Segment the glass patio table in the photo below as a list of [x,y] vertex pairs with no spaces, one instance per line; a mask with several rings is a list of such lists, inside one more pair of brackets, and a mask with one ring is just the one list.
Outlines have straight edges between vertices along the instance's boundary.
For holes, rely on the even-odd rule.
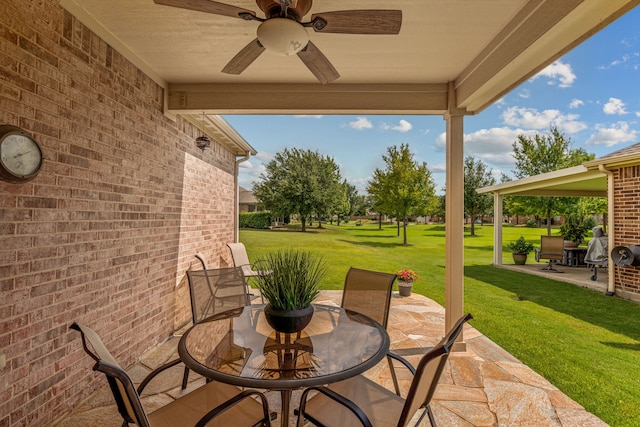
[[210,379],[239,386],[281,391],[282,402],[281,425],[286,426],[288,422],[290,401],[293,389],[339,381],[362,373],[374,366],[385,357],[389,348],[389,337],[385,329],[378,323],[366,316],[340,307],[314,304],[313,318],[307,327],[299,333],[286,334],[274,331],[264,318],[264,305],[250,305],[217,314],[193,326],[187,330],[179,341],[179,356],[188,368]]

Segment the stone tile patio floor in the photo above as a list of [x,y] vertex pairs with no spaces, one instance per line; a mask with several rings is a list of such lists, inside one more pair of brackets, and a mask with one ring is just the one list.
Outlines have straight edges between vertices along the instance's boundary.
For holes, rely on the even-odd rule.
[[[464,331],[466,351],[453,353],[442,376],[431,405],[438,425],[447,427],[490,426],[576,426],[585,427],[607,425],[533,371],[468,324]],[[416,293],[409,297],[401,297],[394,292],[388,326],[392,350],[404,356],[415,365],[423,353],[428,350],[444,335],[444,308],[437,303]],[[73,412],[53,424],[57,427],[95,426],[100,427],[119,427],[122,423],[105,380],[105,385],[84,402],[78,405]],[[179,386],[184,371],[181,364],[153,380],[143,396],[143,403],[149,412],[164,405],[182,393]],[[176,335],[161,345],[144,355],[141,360],[128,370],[134,379],[139,381],[155,367],[177,356],[177,343],[180,338]],[[393,390],[386,360],[366,374]],[[327,304],[339,304],[342,291],[323,291],[316,301]],[[280,411],[279,392],[267,392],[271,411]],[[204,380],[192,372],[190,385],[185,392],[203,384]],[[405,391],[411,379],[408,373],[402,380]],[[297,407],[298,391],[292,398],[292,409]],[[292,413],[289,425],[295,426],[295,417]],[[421,425],[430,425],[426,418]],[[279,419],[272,424],[280,425]]]

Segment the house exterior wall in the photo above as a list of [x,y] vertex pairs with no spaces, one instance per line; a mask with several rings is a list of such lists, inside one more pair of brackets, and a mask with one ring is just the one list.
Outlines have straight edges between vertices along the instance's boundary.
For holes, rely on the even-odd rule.
[[148,349],[161,342],[191,317],[185,275],[197,251],[203,251],[213,267],[231,263],[225,244],[233,239],[235,155],[217,143],[203,152],[194,146],[198,131],[179,116],[175,121],[162,114],[163,89],[59,6],[57,0],[1,0],[0,5],[0,124],[18,125],[36,137],[44,152],[45,162],[42,171],[33,181],[23,184],[0,183],[0,353],[7,357],[7,365],[0,373],[0,426],[30,426],[50,424],[104,383],[104,377],[91,371],[93,363],[81,348],[80,336],[68,326],[78,320],[97,330],[114,356],[127,367]]
[[[636,165],[614,170],[614,208],[613,212],[614,246],[623,246],[640,245],[640,165]],[[616,292],[636,294],[632,299],[637,300],[637,296],[640,292],[640,267],[634,266],[613,266],[613,272],[615,280]]]

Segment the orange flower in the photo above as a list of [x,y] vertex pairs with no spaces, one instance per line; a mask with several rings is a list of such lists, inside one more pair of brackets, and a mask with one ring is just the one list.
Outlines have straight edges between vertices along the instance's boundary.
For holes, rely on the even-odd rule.
[[417,273],[412,270],[404,269],[402,270],[396,271],[396,275],[398,276],[398,280],[406,282],[412,282],[417,281],[419,277]]

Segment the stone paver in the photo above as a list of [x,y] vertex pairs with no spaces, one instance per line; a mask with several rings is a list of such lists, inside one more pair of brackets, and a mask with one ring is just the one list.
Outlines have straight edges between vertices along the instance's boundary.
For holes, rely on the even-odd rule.
[[[452,354],[434,396],[432,407],[436,420],[440,426],[461,427],[509,426],[600,427],[607,425],[564,394],[554,386],[473,328],[468,324],[464,331],[466,350]],[[422,355],[444,335],[444,308],[428,298],[415,294],[410,297],[401,297],[394,292],[388,326],[392,350],[404,356],[415,365]],[[72,413],[52,424],[57,427],[83,426],[88,427],[120,426],[121,421],[106,384],[90,398],[77,406]],[[184,393],[179,387],[184,369],[179,364],[154,385],[153,381],[143,396],[143,403],[150,412]],[[135,379],[140,379],[153,368],[177,356],[177,338],[173,337],[147,354],[128,370]],[[393,388],[387,362],[386,360],[365,374],[386,387]],[[317,300],[321,303],[339,305],[342,291],[323,291]],[[279,392],[267,392],[272,412],[280,410]],[[188,391],[204,383],[204,379],[192,372]],[[407,390],[411,377],[399,369],[400,386]],[[292,408],[296,407],[300,392],[293,394]],[[295,425],[295,417],[292,413],[290,425]],[[428,426],[429,422],[425,419],[420,425]]]

